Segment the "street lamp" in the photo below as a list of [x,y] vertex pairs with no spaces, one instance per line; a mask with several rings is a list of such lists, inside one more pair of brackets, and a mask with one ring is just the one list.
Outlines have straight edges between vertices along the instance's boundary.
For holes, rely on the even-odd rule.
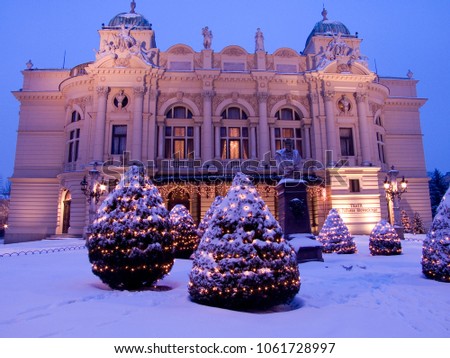
[[389,220],[391,224],[395,229],[400,239],[404,239],[403,225],[400,222],[400,210],[399,203],[401,199],[402,194],[406,192],[408,183],[404,176],[399,184],[397,178],[399,171],[392,166],[390,171],[388,172],[383,184],[386,195],[388,206]]
[[[107,189],[107,184],[102,176],[101,181],[99,181],[100,173],[97,169],[97,162],[95,162],[92,169],[89,172],[89,181],[88,183],[86,175],[80,183],[81,190],[86,197],[89,204],[89,223],[88,227],[93,222],[96,211],[96,208],[101,196],[105,193]],[[86,230],[86,237],[90,233]]]

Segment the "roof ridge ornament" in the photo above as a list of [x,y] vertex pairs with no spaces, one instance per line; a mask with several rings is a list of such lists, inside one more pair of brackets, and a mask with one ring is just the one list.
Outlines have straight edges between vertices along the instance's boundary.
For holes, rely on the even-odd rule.
[[321,13],[321,14],[323,17],[323,21],[324,21],[328,20],[327,15],[328,13],[323,4],[323,9]]
[[130,13],[134,14],[135,12],[136,4],[134,0],[133,0],[130,5],[131,6]]

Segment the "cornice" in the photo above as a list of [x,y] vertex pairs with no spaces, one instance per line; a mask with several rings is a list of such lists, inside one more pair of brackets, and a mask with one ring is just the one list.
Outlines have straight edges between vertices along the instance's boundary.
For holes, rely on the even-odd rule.
[[409,97],[388,97],[385,101],[385,105],[388,106],[404,106],[420,108],[421,107],[427,102],[427,98]]
[[57,92],[27,91],[14,91],[13,94],[16,98],[17,99],[21,101],[32,100],[32,101],[36,100],[43,101],[52,101],[63,100],[63,96],[61,92]]

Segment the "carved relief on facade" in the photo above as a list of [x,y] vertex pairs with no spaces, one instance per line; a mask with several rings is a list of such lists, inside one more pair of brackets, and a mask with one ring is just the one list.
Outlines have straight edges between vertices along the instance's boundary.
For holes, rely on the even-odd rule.
[[223,55],[234,56],[244,56],[248,54],[243,50],[239,48],[235,47],[225,49],[222,53]]
[[382,105],[378,104],[379,103],[369,102],[369,107],[373,115],[374,115],[380,110],[383,108]]
[[339,110],[339,115],[347,116],[350,115],[353,107],[351,102],[348,97],[344,94],[339,98],[339,99],[337,102],[337,106]]
[[298,55],[294,50],[286,49],[282,49],[277,51],[274,53],[274,56],[286,58],[289,58],[298,57]]

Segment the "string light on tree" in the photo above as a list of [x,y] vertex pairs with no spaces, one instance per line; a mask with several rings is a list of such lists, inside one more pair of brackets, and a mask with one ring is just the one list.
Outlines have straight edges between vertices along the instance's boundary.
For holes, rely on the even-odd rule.
[[414,213],[413,224],[413,230],[412,228],[413,234],[425,234],[425,228],[424,228],[422,219],[419,213],[417,212]]
[[173,240],[168,212],[157,189],[148,179],[140,168],[136,166],[131,166],[113,192],[109,194],[98,210],[94,221],[90,227],[90,235],[87,242],[88,251],[93,273],[112,288],[122,290],[136,290],[154,285],[156,281],[169,273],[174,263]]
[[450,188],[449,188],[442,199],[440,204],[438,207],[430,229],[423,243],[422,256],[422,270],[426,277],[439,281],[446,282],[450,282]]
[[335,252],[339,254],[352,254],[357,252],[356,245],[347,227],[340,216],[337,210],[333,208],[330,211],[318,236],[318,240],[324,245],[322,251],[325,253],[331,253]]
[[383,219],[376,224],[371,233],[369,237],[369,248],[371,255],[375,256],[378,255],[382,255],[386,256],[393,255],[400,255],[402,252],[401,242],[399,237],[394,227],[390,223]]
[[405,209],[401,210],[401,220],[404,232],[405,233],[411,233],[412,231],[412,229],[409,217]]
[[175,252],[175,256],[181,258],[189,258],[190,256],[197,247],[199,242],[199,236],[198,236],[195,223],[187,208],[183,204],[178,204],[170,211],[169,215],[172,226],[172,231],[174,239]]
[[214,211],[209,224],[194,255],[188,290],[192,300],[203,304],[231,308],[266,308],[274,305],[288,303],[295,297],[300,287],[300,279],[295,251],[284,239],[281,227],[255,189],[248,177],[241,173],[237,173],[226,196]]
[[197,229],[199,237],[201,238],[208,227],[210,223],[210,221],[216,209],[220,204],[222,202],[223,198],[222,196],[216,196],[213,202],[210,207],[206,212],[204,216],[200,222]]

